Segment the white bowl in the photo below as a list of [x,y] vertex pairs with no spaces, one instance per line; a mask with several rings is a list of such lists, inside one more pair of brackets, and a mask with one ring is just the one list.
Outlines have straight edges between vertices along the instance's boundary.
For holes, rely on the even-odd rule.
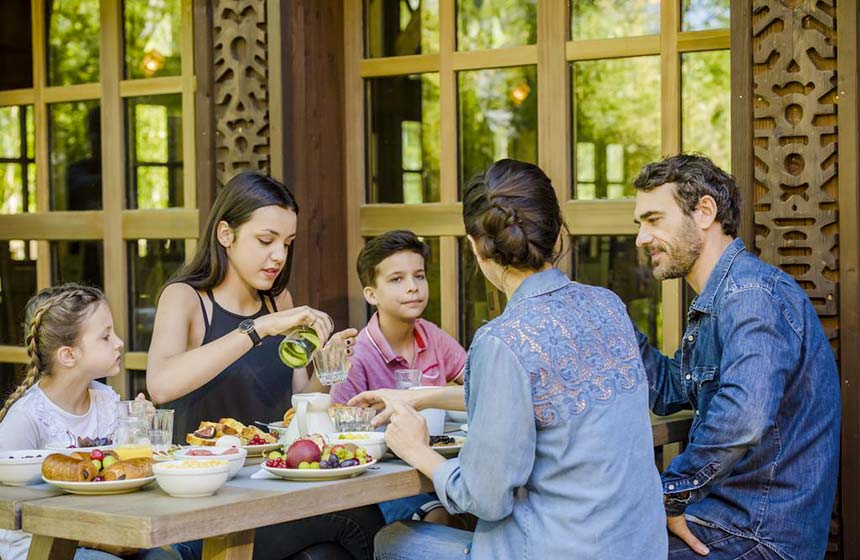
[[334,445],[347,443],[351,443],[364,448],[370,456],[376,459],[381,459],[387,450],[384,432],[346,432],[342,433],[333,433],[327,434],[326,439],[330,445]]
[[13,451],[0,451],[0,484],[11,486],[21,486],[42,483],[41,466],[47,456],[52,453],[44,450],[17,450]]
[[76,452],[82,452],[89,453],[92,451],[97,449],[103,451],[112,450],[117,446],[111,445],[88,447],[66,447],[56,444],[48,444],[44,447],[48,450],[69,455]]
[[[228,480],[232,479],[241,469],[244,465],[248,452],[242,448],[236,448],[239,453],[223,454],[226,449],[214,447],[202,446],[194,446],[177,450],[173,454],[174,459],[180,460],[194,460],[201,461],[217,459],[227,460],[230,467]],[[193,450],[202,451],[210,451],[212,455],[195,456],[187,453]]]
[[193,465],[199,461],[181,460],[183,461],[169,461],[153,464],[153,472],[160,487],[168,494],[175,497],[202,497],[214,494],[228,479],[230,466],[228,462],[223,460],[218,460],[221,464],[216,466],[206,467],[188,466]]

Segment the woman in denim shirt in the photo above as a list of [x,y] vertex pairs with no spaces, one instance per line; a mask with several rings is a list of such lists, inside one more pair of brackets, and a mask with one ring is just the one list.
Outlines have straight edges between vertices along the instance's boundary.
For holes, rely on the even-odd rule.
[[451,513],[471,513],[480,518],[475,533],[416,521],[389,525],[375,539],[377,559],[470,557],[500,559],[556,558],[601,559],[666,559],[667,545],[661,486],[655,465],[648,409],[648,385],[632,327],[622,302],[611,291],[572,282],[553,265],[557,257],[556,245],[563,222],[554,189],[545,174],[535,165],[504,159],[470,181],[464,195],[464,220],[468,237],[484,276],[509,297],[503,314],[480,328],[475,337],[467,359],[465,392],[470,431],[459,458],[447,461],[429,447],[426,426],[414,409],[398,402],[390,402],[391,416],[385,440],[394,452],[432,479],[440,500]]

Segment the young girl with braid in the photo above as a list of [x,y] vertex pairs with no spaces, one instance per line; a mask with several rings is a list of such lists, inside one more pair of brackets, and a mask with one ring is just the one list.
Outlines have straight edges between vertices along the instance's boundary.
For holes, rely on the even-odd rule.
[[[0,449],[12,450],[39,449],[53,443],[65,446],[70,442],[67,431],[76,436],[95,438],[111,437],[116,424],[118,395],[109,387],[94,380],[115,375],[120,371],[120,363],[124,342],[115,334],[110,310],[102,292],[96,288],[71,284],[44,289],[29,300],[25,313],[25,341],[29,362],[24,382],[9,396],[0,412]],[[89,548],[78,548],[74,560],[116,560],[116,554],[134,554],[147,560],[162,560],[175,557],[166,550],[97,550]],[[22,531],[0,530],[0,557],[4,560],[25,560],[30,544],[30,536]]]

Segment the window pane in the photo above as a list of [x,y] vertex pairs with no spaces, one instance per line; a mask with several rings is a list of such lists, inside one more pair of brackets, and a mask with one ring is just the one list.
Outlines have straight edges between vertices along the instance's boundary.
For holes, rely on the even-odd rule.
[[438,0],[364,0],[365,36],[365,51],[367,58],[434,53],[439,51],[439,13]]
[[185,253],[183,240],[151,240],[142,239],[128,242],[129,276],[129,316],[130,324],[129,351],[147,351],[151,338],[158,294],[168,280],[184,263]]
[[127,157],[129,168],[127,174],[128,187],[127,194],[127,208],[151,209],[183,206],[182,164],[182,135],[181,94],[172,94],[129,99],[126,103],[128,128]]
[[729,0],[682,0],[682,30],[685,31],[711,29],[726,28],[730,28],[730,4]]
[[580,181],[574,187],[574,197],[578,199],[596,198],[600,199],[631,197],[635,195],[632,183],[643,165],[659,157],[661,136],[660,121],[660,62],[658,57],[635,58],[574,62],[572,85],[573,89],[574,175]]
[[571,15],[572,40],[626,37],[656,34],[660,33],[660,0],[639,0],[635,1],[625,0],[572,0]]
[[[143,392],[147,400],[151,400],[146,387],[146,372],[143,370],[133,370],[127,369],[129,385],[129,391],[128,395],[135,396]],[[179,437],[185,438],[184,433]]]
[[125,25],[125,76],[130,79],[166,76],[177,76],[181,74],[180,50],[181,10],[181,0],[162,0],[155,2],[148,0],[125,0],[123,4]]
[[536,0],[520,0],[513,2],[509,0],[458,0],[457,5],[457,50],[477,50],[494,49],[532,44],[536,43],[537,25],[537,15]]
[[428,304],[423,314],[424,318],[440,326],[441,320],[440,255],[439,238],[423,237],[422,240],[430,247],[429,256],[425,264],[425,269],[429,286],[429,295]]
[[50,180],[51,210],[85,210],[102,209],[101,182],[100,106],[97,100],[49,105]]
[[537,163],[538,151],[537,108],[537,79],[535,66],[460,72],[458,76],[459,130],[459,189],[462,194],[462,185],[477,173],[481,172],[499,159],[510,158]]
[[709,156],[721,169],[731,172],[731,140],[730,119],[731,97],[730,72],[730,54],[728,50],[682,54],[682,149],[688,152],[699,152]]
[[0,108],[0,214],[11,214],[36,211],[35,204],[35,167],[28,142],[32,135],[32,106],[8,106]]
[[460,238],[460,288],[459,292],[460,300],[460,323],[461,343],[468,348],[476,331],[485,321],[490,320],[500,315],[506,304],[506,297],[504,293],[498,290],[484,277],[477,264],[467,239]]
[[46,5],[46,19],[48,23],[48,86],[99,82],[100,49],[100,23],[99,0],[47,0]]
[[24,335],[22,325],[27,301],[35,294],[37,285],[36,273],[37,245],[34,241],[11,240],[0,242],[0,344],[24,346]]
[[27,88],[33,87],[32,72],[33,68],[32,51],[31,2],[23,0],[16,1],[8,0],[0,3],[0,90]]
[[573,241],[573,278],[578,282],[605,287],[616,293],[625,303],[632,319],[641,332],[647,335],[652,343],[660,347],[662,340],[661,283],[654,279],[646,252],[635,247],[635,236],[577,236]]
[[57,241],[51,242],[52,276],[52,284],[59,284],[69,282],[81,283],[103,288],[103,245],[101,241]]
[[[439,120],[439,75],[434,73],[428,74],[367,79],[368,110],[367,127],[368,188],[367,201],[373,203],[405,203],[438,202],[440,198],[439,183]],[[419,180],[421,187],[416,189]]]

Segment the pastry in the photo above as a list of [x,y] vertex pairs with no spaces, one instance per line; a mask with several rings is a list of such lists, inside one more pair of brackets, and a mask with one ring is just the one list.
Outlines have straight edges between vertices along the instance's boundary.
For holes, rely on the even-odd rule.
[[121,461],[102,471],[101,476],[106,481],[124,480],[137,479],[152,476],[152,468],[153,460],[145,456]]
[[90,461],[88,455],[86,460],[73,456],[69,456],[61,454],[51,454],[45,460],[42,465],[42,474],[46,479],[51,480],[75,482],[85,482],[92,481],[98,473],[96,466]]

